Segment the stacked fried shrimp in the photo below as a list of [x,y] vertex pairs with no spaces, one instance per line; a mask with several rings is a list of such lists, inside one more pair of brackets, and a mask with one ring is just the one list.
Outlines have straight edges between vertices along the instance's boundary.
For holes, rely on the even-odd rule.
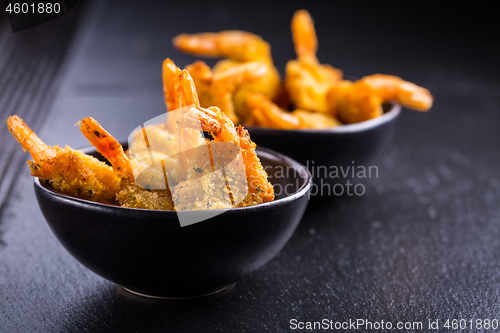
[[212,104],[221,105],[220,109],[236,123],[280,129],[319,129],[360,122],[380,116],[383,112],[382,104],[394,101],[410,109],[421,111],[430,110],[434,99],[428,90],[395,76],[379,74],[364,77],[358,81],[344,80],[341,71],[327,64],[321,64],[316,56],[318,43],[312,18],[306,10],[298,10],[292,19],[291,28],[297,59],[289,61],[286,66],[284,82],[281,82],[277,69],[273,65],[269,44],[256,35],[241,31],[224,31],[217,33],[183,34],[174,38],[174,46],[179,50],[191,54],[208,57],[225,57],[229,59],[219,61],[212,69],[203,62],[199,60],[185,68],[193,75],[196,86],[200,92],[200,102],[202,106]]
[[[19,143],[31,154],[33,161],[28,161],[32,175],[48,182],[55,190],[71,196],[97,202],[134,208],[168,210],[192,210],[242,207],[274,200],[274,190],[256,153],[256,145],[251,141],[247,131],[240,126],[236,128],[230,118],[217,107],[201,108],[194,82],[186,70],[181,71],[169,58],[164,63],[163,72],[165,99],[169,110],[186,106],[188,110],[177,117],[169,117],[169,122],[151,126],[146,130],[151,134],[146,145],[141,133],[133,133],[134,154],[129,157],[119,142],[94,119],[89,117],[79,121],[80,130],[98,152],[108,160],[111,166],[94,157],[68,147],[64,148],[47,146],[18,116],[9,116],[7,123],[9,130]],[[153,152],[147,148],[152,139],[162,143],[163,152]],[[193,123],[212,136],[213,140],[206,140],[200,131],[190,127]],[[187,149],[188,144],[195,148],[201,144],[208,146],[208,154],[202,154],[203,149]],[[241,165],[237,163],[229,164],[241,154]],[[149,156],[162,163],[150,164]],[[177,156],[166,156],[170,152],[178,151]],[[141,175],[134,176],[136,170]],[[148,181],[140,181],[141,176]],[[213,172],[222,169],[226,172]]]

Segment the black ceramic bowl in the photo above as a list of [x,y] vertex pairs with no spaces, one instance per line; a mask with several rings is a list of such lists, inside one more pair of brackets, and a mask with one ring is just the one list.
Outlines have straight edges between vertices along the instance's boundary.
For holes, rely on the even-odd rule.
[[[267,149],[259,148],[258,154],[274,186],[283,188],[288,185],[286,194],[282,191],[274,201],[249,207],[230,209],[219,215],[198,223],[181,227],[175,211],[158,211],[126,208],[96,203],[71,197],[55,192],[43,181],[35,179],[34,187],[39,205],[50,227],[65,248],[82,264],[95,273],[136,293],[149,296],[180,298],[204,295],[221,290],[268,262],[280,252],[295,230],[305,211],[311,186],[311,175],[297,162],[283,155]],[[284,175],[275,173],[284,168],[290,170]],[[94,150],[84,150],[98,157]],[[200,214],[195,211],[186,213]]]
[[336,178],[332,176],[333,167],[346,170],[349,166],[369,168],[371,163],[386,147],[391,140],[396,126],[396,121],[400,113],[401,107],[397,104],[384,104],[384,114],[376,118],[359,123],[339,126],[328,129],[316,130],[280,130],[250,126],[246,126],[254,142],[259,146],[264,146],[291,157],[300,163],[308,167],[313,177],[313,182],[318,186],[325,184],[333,185],[338,183],[342,183],[352,178],[352,173],[348,172],[344,177],[340,171],[340,177]]

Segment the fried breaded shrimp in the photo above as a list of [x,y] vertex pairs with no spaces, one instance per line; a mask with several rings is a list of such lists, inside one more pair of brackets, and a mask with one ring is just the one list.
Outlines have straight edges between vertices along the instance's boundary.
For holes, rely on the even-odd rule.
[[115,173],[121,176],[122,180],[129,182],[134,182],[132,166],[129,158],[125,153],[121,144],[110,134],[92,117],[87,117],[80,121],[79,126],[80,130],[84,135],[100,154],[104,156],[111,164]]
[[335,115],[338,119],[347,124],[356,123],[378,117],[383,114],[382,103],[382,99],[374,93],[369,86],[361,82],[352,83],[351,81],[343,80],[331,88],[327,95],[327,100],[331,109],[330,110],[331,114]]
[[[178,122],[188,125],[195,123],[201,124],[201,128],[210,134],[213,138],[209,145],[211,147],[218,143],[233,143],[228,147],[235,147],[240,149],[245,169],[244,171],[247,179],[248,193],[241,203],[233,202],[239,206],[246,206],[271,201],[274,199],[274,190],[267,178],[268,177],[259,159],[255,150],[256,146],[250,139],[248,132],[242,127],[235,128],[233,123],[228,116],[227,116],[216,107],[205,108],[195,107],[179,118]],[[196,90],[187,70],[183,75],[181,84],[182,90],[184,96],[190,96],[195,99]],[[217,164],[213,153],[211,153],[212,163]],[[239,175],[238,170],[234,170],[234,176]],[[233,192],[233,197],[238,194]]]
[[212,105],[217,105],[235,124],[240,120],[235,112],[235,108],[233,102],[233,93],[245,82],[249,84],[260,79],[267,74],[269,68],[262,63],[257,61],[253,62],[239,63],[235,63],[222,69],[212,71],[208,65],[202,61],[198,61],[185,67],[190,74],[199,93],[199,99],[201,107],[208,107]]
[[[162,67],[162,73],[163,89],[164,93],[165,103],[167,107],[167,111],[172,111],[180,108],[181,103],[180,88],[179,90],[180,82],[180,78],[181,72],[180,70],[171,59],[168,58],[164,60]],[[176,126],[176,121],[175,117],[176,113],[170,113],[170,117],[167,118],[167,129],[172,132],[175,132]]]
[[311,112],[305,110],[297,109],[291,112],[280,108],[261,94],[249,94],[247,97],[247,102],[249,106],[253,108],[252,113],[252,120],[254,125],[271,128],[288,130],[293,129],[319,129],[332,127],[340,125],[342,124],[333,117],[326,114]]
[[162,67],[162,73],[163,87],[165,102],[169,111],[177,109],[180,107],[180,102],[181,98],[179,94],[180,77],[181,73],[180,69],[179,69],[171,59],[168,58],[164,60]]
[[297,10],[294,15],[291,22],[291,28],[293,41],[297,58],[306,62],[313,63],[318,61],[316,57],[318,46],[318,42],[313,21],[308,11],[304,10]]
[[113,172],[112,168],[97,159],[82,152],[67,147],[63,149],[57,146],[53,147],[46,145],[24,122],[19,116],[12,116],[8,118],[7,123],[9,130],[16,139],[22,146],[26,150],[30,153],[34,161],[28,161],[32,175],[48,181],[51,186],[56,190],[71,196],[103,203],[116,204],[115,196],[119,189],[119,179]]
[[186,53],[207,57],[216,58],[224,57],[238,62],[259,61],[267,63],[272,62],[270,45],[259,36],[248,32],[235,30],[228,30],[215,33],[181,34],[173,39],[173,44],[177,49]]
[[378,96],[385,102],[394,100],[401,104],[407,108],[419,111],[428,111],[431,107],[433,103],[433,97],[428,90],[413,83],[404,80],[397,76],[380,74],[376,74],[364,77],[360,81],[369,86],[374,92]]
[[327,113],[329,108],[326,99],[326,95],[331,87],[341,79],[341,74],[328,65],[318,65],[323,67],[313,64],[305,62],[290,60],[286,66],[285,86],[287,90],[293,105],[297,108],[303,109],[316,112]]
[[[259,62],[265,65],[267,69],[263,75],[256,76],[250,76],[249,73],[241,80],[237,80],[238,83],[231,92],[234,114],[230,114],[231,110],[227,110],[224,105],[220,105],[221,110],[230,116],[233,121],[244,122],[251,113],[245,102],[247,92],[256,92],[261,93],[273,100],[278,96],[281,90],[281,81],[280,76],[276,68],[274,67],[269,44],[260,37],[251,33],[234,30],[216,33],[203,33],[192,35],[183,34],[176,37],[173,41],[175,47],[179,50],[188,53],[208,57],[224,57],[229,59],[219,61],[213,68],[214,77],[228,70],[232,67],[242,63],[253,62]],[[200,81],[195,73],[193,76],[200,94],[200,99],[204,108],[210,105],[219,105],[215,103],[205,103],[206,99],[202,96],[206,95],[203,85],[198,85]]]
[[378,117],[383,113],[382,104],[388,102],[395,101],[408,108],[423,111],[429,110],[432,105],[433,98],[427,89],[418,86],[410,82],[405,81],[398,77],[389,75],[375,74],[376,75],[367,76],[353,83],[349,81],[341,81],[330,89],[327,95],[327,99],[330,109],[330,114],[334,115],[343,122],[349,124],[363,121]]
[[[124,207],[151,209],[171,210],[174,208],[172,198],[166,179],[165,173],[160,163],[156,168],[153,166],[147,168],[139,177],[143,176],[145,180],[145,185],[137,180],[134,176],[132,164],[129,158],[125,153],[120,143],[99,124],[96,120],[91,117],[87,117],[80,122],[80,130],[89,141],[111,164],[116,175],[120,177],[120,186],[121,190],[116,197],[120,204]],[[149,188],[163,188],[163,190],[153,190]],[[154,180],[160,184],[151,185]],[[144,185],[140,188],[138,184]]]
[[306,110],[296,109],[290,113],[299,120],[301,129],[323,129],[330,128],[342,125],[342,123],[334,117],[327,114],[320,113],[307,111]]
[[263,77],[268,75],[269,67],[260,62],[245,62],[247,63],[235,64],[223,70],[214,71],[212,86],[212,105],[216,105],[235,123],[239,123],[239,118],[236,113],[233,98],[234,92],[246,82],[247,87],[240,91],[245,91],[244,94],[246,95],[249,85]]
[[285,86],[288,91],[292,103],[297,108],[316,112],[327,113],[329,109],[326,99],[326,95],[330,88],[342,78],[342,72],[339,70],[327,64],[320,64],[316,56],[317,48],[318,43],[312,19],[308,12],[304,10],[299,10],[294,15],[292,19],[291,27],[297,60],[291,60],[287,63],[285,73]]
[[[251,113],[250,109],[246,103],[246,95],[250,93],[260,93],[274,101],[280,98],[284,88],[277,70],[273,65],[266,64],[266,69],[263,74],[258,76],[248,73],[235,87],[232,92],[232,102],[234,111],[238,118],[234,123],[243,123],[247,120]],[[215,76],[231,70],[232,67],[238,66],[238,63],[231,60],[220,60],[214,67],[213,72]],[[220,105],[215,103],[211,105]]]
[[289,112],[280,108],[261,94],[247,94],[247,104],[253,109],[252,114],[258,126],[267,127],[277,129],[298,129],[300,126],[300,120]]
[[193,63],[184,67],[190,74],[194,82],[197,89],[198,93],[199,100],[202,107],[207,107],[213,105],[212,100],[212,87],[213,75],[212,70],[203,60],[198,60]]

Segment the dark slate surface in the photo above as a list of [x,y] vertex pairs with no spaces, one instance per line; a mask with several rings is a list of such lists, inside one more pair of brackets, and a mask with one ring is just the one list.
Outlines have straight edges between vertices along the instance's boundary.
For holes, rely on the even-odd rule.
[[10,134],[4,121],[8,115],[16,113],[27,122],[33,124],[33,130],[37,131],[49,111],[55,95],[58,91],[60,80],[60,74],[63,69],[64,60],[79,20],[80,6],[77,10],[72,11],[62,19],[52,21],[36,28],[13,34],[6,17],[4,21],[0,16],[0,71],[0,119],[0,142],[4,143],[0,148],[0,212],[7,200],[6,199],[15,183],[22,161],[22,151],[15,145],[10,143]]
[[[344,69],[347,75],[360,76],[378,72],[398,75],[431,89],[436,98],[433,110],[427,115],[404,110],[394,141],[380,160],[373,163],[379,167],[379,177],[365,182],[367,190],[363,197],[335,197],[310,205],[297,231],[279,256],[223,294],[190,301],[152,301],[130,295],[85,269],[68,254],[53,236],[37,206],[27,168],[23,168],[0,216],[0,332],[135,332],[290,331],[290,320],[319,321],[325,318],[336,321],[363,318],[373,321],[422,321],[425,329],[429,320],[439,319],[441,330],[445,319],[500,319],[500,152],[500,97],[498,28],[490,3],[459,2],[415,3],[401,7],[395,2],[387,5],[358,1],[326,8],[312,4],[309,8],[315,18],[320,42],[319,59]],[[110,1],[90,4],[74,42],[58,94],[45,121],[39,123],[40,136],[50,144],[88,145],[73,125],[84,116],[93,115],[112,133],[122,140],[140,123],[164,112],[160,73],[160,63],[167,55],[182,66],[195,59],[174,51],[169,41],[176,33],[228,29],[247,29],[260,34],[272,44],[275,61],[282,72],[287,59],[294,57],[288,22],[298,5],[219,4],[193,3],[160,4],[153,2],[129,3]],[[148,48],[132,47],[147,41]],[[13,140],[8,139],[1,145],[11,145]]]

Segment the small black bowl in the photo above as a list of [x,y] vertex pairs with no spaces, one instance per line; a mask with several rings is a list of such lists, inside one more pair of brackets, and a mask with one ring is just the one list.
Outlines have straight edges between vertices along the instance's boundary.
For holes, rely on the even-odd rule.
[[[383,152],[387,145],[391,141],[401,109],[400,104],[384,104],[384,114],[376,118],[359,123],[317,130],[280,130],[250,126],[245,126],[248,130],[253,141],[259,146],[264,146],[291,157],[307,167],[311,172],[315,186],[321,187],[325,184],[333,185],[342,183],[353,178],[351,170],[343,174],[341,169],[345,171],[349,167],[362,167],[369,168],[374,159]],[[339,173],[339,177],[335,177],[334,171],[334,167]]]
[[[194,297],[213,293],[225,288],[268,262],[278,254],[292,235],[301,219],[306,208],[312,181],[307,169],[292,159],[268,149],[258,148],[258,154],[275,187],[286,188],[288,193],[279,193],[274,201],[247,207],[230,209],[219,215],[198,223],[181,227],[176,212],[125,208],[97,203],[71,197],[54,191],[47,183],[36,178],[34,184],[36,196],[40,207],[50,227],[63,246],[82,264],[95,273],[122,286],[128,290],[144,296],[174,298]],[[82,149],[87,153],[99,157],[94,149]],[[199,214],[199,210],[182,214]],[[281,172],[285,168],[289,172]]]

